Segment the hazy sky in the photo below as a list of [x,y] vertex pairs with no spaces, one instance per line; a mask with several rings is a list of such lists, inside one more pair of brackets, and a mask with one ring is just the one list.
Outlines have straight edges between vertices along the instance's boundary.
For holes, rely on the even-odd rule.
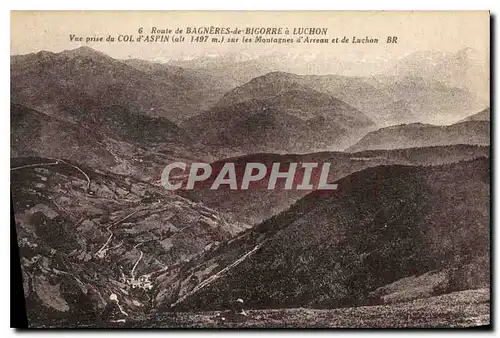
[[[256,56],[268,53],[304,54],[321,54],[341,59],[373,62],[380,59],[397,58],[418,50],[433,50],[447,52],[454,52],[465,47],[471,47],[487,58],[489,54],[489,15],[488,11],[436,12],[298,12],[294,11],[280,12],[195,12],[179,11],[175,12],[127,11],[51,11],[25,12],[13,11],[11,15],[11,54],[25,54],[45,50],[57,52],[85,45],[101,51],[115,58],[138,58],[154,60],[165,60],[171,58],[186,58],[211,54],[223,54],[229,52]],[[257,27],[293,28],[312,27],[328,28],[328,39],[346,36],[350,39],[354,36],[362,38],[368,37],[379,38],[379,44],[299,44],[285,45],[267,44],[223,43],[217,44],[209,42],[203,43],[100,43],[70,42],[70,34],[84,37],[126,34],[139,35],[138,29],[142,27],[145,35],[153,27],[169,29],[206,26],[238,28]],[[398,44],[386,44],[387,36],[398,36]]]

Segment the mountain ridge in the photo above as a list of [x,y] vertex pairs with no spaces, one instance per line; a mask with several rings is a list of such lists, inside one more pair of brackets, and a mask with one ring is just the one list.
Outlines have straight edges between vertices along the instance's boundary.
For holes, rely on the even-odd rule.
[[[180,290],[164,284],[165,289],[155,297],[166,306],[183,295],[189,295],[175,307],[183,309],[216,310],[237,297],[244,299],[249,308],[273,307],[324,307],[328,308],[380,304],[382,300],[372,293],[380,287],[413,275],[420,276],[436,269],[446,276],[439,284],[422,285],[421,298],[456,290],[471,289],[488,284],[488,231],[489,227],[488,206],[489,197],[488,176],[488,159],[485,157],[459,163],[427,167],[397,166],[382,166],[363,170],[337,181],[340,190],[329,194],[311,193],[297,202],[288,210],[239,235],[235,239],[178,270],[170,272],[159,280],[170,280],[175,275],[182,280],[209,267],[212,271],[198,277],[199,284],[244,254],[257,247],[253,255],[194,293],[188,293],[193,287],[186,284]],[[471,271],[483,272],[462,280]]]
[[422,147],[434,145],[468,144],[487,145],[490,143],[490,123],[487,121],[466,121],[449,125],[441,126],[429,124],[418,123],[404,124],[393,126],[385,127],[372,132],[368,133],[356,143],[345,149],[350,152],[365,150]]
[[[120,105],[126,102],[128,107],[140,110],[143,114],[155,117],[164,117],[177,122],[205,109],[218,99],[222,92],[230,87],[221,80],[217,82],[220,86],[213,86],[213,82],[205,80],[206,74],[161,64],[162,74],[152,73],[150,68],[129,65],[130,61],[118,60],[88,47],[81,47],[76,49],[55,53],[45,51],[23,55],[11,55],[11,100],[50,114],[77,116],[86,110],[104,106]],[[61,92],[65,93],[64,97],[59,96]],[[43,92],[39,88],[44,88]]]

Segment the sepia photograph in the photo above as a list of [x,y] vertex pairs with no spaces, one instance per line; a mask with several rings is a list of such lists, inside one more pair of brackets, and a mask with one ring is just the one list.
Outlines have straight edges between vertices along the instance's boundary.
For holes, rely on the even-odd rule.
[[332,329],[391,328],[490,328],[491,226],[491,194],[490,11],[11,11],[10,16],[10,185],[15,257],[10,262],[18,268],[26,314],[29,328],[203,328],[327,328]]

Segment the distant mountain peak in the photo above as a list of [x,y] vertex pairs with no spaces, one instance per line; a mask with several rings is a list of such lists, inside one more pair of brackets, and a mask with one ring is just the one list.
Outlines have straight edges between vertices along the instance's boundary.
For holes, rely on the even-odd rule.
[[475,114],[469,116],[465,118],[458,121],[457,123],[460,123],[470,121],[490,121],[490,117],[491,113],[490,111],[490,107],[489,107]]
[[253,83],[265,82],[270,81],[292,81],[300,78],[300,76],[296,74],[287,72],[279,71],[272,71],[260,76],[258,76],[249,81],[248,84]]
[[71,50],[66,50],[58,54],[73,57],[99,57],[112,58],[107,55],[90,47],[86,46],[82,46]]
[[43,50],[38,52],[34,55],[41,57],[51,57],[55,55],[55,53],[48,51]]
[[421,123],[416,123],[402,124],[383,128],[370,132],[355,144],[348,148],[346,151],[351,152],[355,152],[367,150],[374,150],[387,149],[425,147],[438,145],[442,146],[447,145],[465,144],[474,145],[490,145],[490,138],[489,123],[484,121],[467,121],[461,123],[443,126]]

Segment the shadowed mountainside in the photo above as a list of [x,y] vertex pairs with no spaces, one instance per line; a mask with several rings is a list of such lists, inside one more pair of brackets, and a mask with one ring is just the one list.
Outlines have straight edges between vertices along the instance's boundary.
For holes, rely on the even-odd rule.
[[11,104],[11,157],[35,156],[50,158],[60,158],[71,159],[79,163],[106,171],[132,176],[140,180],[159,181],[161,173],[165,165],[177,161],[183,161],[189,163],[193,161],[210,160],[210,155],[201,153],[191,146],[191,141],[182,130],[173,123],[163,118],[156,118],[140,115],[122,106],[112,106],[93,111],[89,111],[84,120],[77,122],[73,122],[45,114],[18,104]]
[[308,86],[293,80],[297,75],[275,72],[253,80],[246,84],[235,89],[227,94],[210,110],[185,122],[182,126],[191,135],[195,135],[200,144],[221,149],[228,148],[227,153],[284,152],[308,152],[329,149],[340,149],[359,138],[367,131],[375,127],[373,123],[366,115],[331,95],[320,92]]
[[355,153],[329,152],[306,154],[257,154],[221,160],[211,164],[213,174],[202,184],[195,185],[194,190],[185,190],[178,193],[194,201],[199,201],[231,216],[231,219],[256,224],[285,210],[293,203],[310,192],[306,190],[285,190],[281,188],[284,183],[283,179],[277,181],[278,190],[267,190],[269,172],[256,186],[250,185],[248,190],[230,190],[227,185],[223,185],[216,190],[209,189],[218,174],[225,163],[235,163],[236,175],[239,185],[247,163],[260,163],[265,164],[267,168],[271,168],[273,163],[280,163],[280,171],[286,171],[291,162],[298,163],[295,175],[295,186],[302,181],[303,173],[302,163],[319,163],[317,169],[313,169],[311,182],[318,182],[318,177],[323,163],[330,163],[329,181],[334,181],[353,173],[371,167],[382,165],[437,165],[467,160],[489,155],[489,147],[485,146],[463,145],[454,145],[450,146],[441,146],[387,150],[364,151]]
[[[486,157],[474,160],[434,167],[380,166],[352,174],[338,181],[340,190],[328,193],[316,191],[299,200],[288,210],[239,235],[228,243],[193,260],[178,270],[171,270],[158,279],[163,286],[155,298],[167,309],[172,304],[176,309],[204,310],[224,308],[233,299],[244,298],[249,308],[282,307],[337,307],[409,300],[453,291],[484,287],[489,284],[489,162]],[[403,281],[410,276],[417,276],[421,282]],[[425,275],[439,274],[440,278],[430,278]],[[399,287],[389,285],[401,279]]]

